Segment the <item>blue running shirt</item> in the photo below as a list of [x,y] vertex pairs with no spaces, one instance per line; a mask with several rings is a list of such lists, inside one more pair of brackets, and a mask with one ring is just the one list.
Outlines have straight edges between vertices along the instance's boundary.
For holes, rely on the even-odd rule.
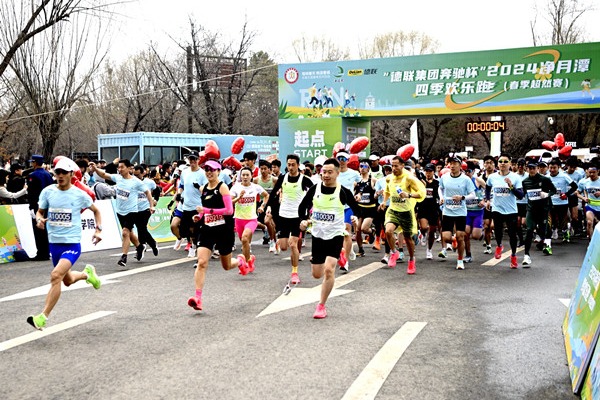
[[518,175],[513,172],[509,172],[508,174],[503,176],[499,172],[495,172],[488,177],[486,184],[487,186],[491,187],[491,203],[492,211],[496,211],[505,214],[515,214],[518,212],[516,202],[516,196],[511,191],[508,184],[505,182],[505,178],[509,177],[515,189],[522,189],[522,183]]
[[83,191],[73,186],[69,189],[65,191],[59,189],[57,185],[50,185],[43,189],[40,195],[39,202],[39,207],[47,211],[46,215],[47,219],[46,227],[48,234],[48,239],[50,243],[61,243],[66,244],[81,243],[81,211],[91,206],[93,202],[89,195]]

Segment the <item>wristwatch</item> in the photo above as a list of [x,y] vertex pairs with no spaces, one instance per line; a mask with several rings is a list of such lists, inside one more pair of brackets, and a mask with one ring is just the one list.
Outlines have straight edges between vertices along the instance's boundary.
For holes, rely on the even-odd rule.
[[101,225],[96,225],[96,230],[101,231],[103,230]]

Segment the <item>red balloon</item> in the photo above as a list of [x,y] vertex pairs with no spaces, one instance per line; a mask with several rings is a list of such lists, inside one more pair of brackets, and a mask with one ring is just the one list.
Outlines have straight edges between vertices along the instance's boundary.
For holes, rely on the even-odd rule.
[[74,178],[75,178],[80,182],[82,181],[83,177],[81,170],[78,166],[77,168],[74,172]]
[[379,163],[381,166],[386,165],[391,165],[391,160],[396,156],[392,155],[387,155],[380,158]]
[[446,173],[450,172],[450,169],[446,167],[442,169],[441,169],[439,173],[439,177],[443,176]]
[[554,142],[555,142],[557,147],[560,149],[564,147],[565,147],[565,139],[563,133],[560,133],[560,132],[556,134]]
[[222,165],[228,168],[231,168],[235,170],[240,170],[242,167],[242,163],[233,156],[229,156],[223,160]]
[[242,151],[245,144],[245,141],[243,137],[237,137],[233,142],[231,146],[231,153],[234,154],[238,154]]
[[83,184],[81,181],[77,180],[73,185],[79,189],[83,191],[91,197],[94,202],[96,199],[95,193],[93,191],[89,186]]
[[355,154],[359,153],[367,147],[369,143],[369,138],[365,137],[358,137],[351,142],[349,148],[349,152]]
[[573,146],[567,145],[563,147],[558,151],[558,154],[561,159],[565,159],[571,156],[572,148],[572,147]]
[[411,144],[407,144],[399,148],[396,155],[400,157],[405,161],[409,159],[413,154],[415,150],[415,147]]
[[207,159],[216,159],[216,160],[220,159],[220,151],[217,144],[214,140],[208,140],[205,145],[205,147],[204,152]]
[[199,157],[198,164],[201,165],[203,164],[209,159],[206,154],[205,150],[199,152]]
[[542,142],[542,147],[547,150],[552,151],[556,150],[556,146],[555,142],[547,140]]
[[359,158],[357,154],[350,154],[347,164],[348,168],[355,170],[358,170],[359,168]]

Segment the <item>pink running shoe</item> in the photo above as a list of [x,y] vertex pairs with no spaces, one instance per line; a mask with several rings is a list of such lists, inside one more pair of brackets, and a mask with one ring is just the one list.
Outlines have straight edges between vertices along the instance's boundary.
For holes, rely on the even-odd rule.
[[202,310],[202,306],[201,299],[195,296],[193,296],[188,299],[188,305],[194,309],[199,311]]
[[502,255],[503,250],[503,246],[497,246],[494,255],[495,259],[500,259]]
[[395,268],[398,257],[399,259],[400,254],[401,253],[397,250],[392,253],[391,252],[388,261],[388,267],[393,268]]
[[515,255],[511,255],[510,260],[511,260],[510,267],[512,269],[517,269],[518,267],[518,263],[517,256]]
[[343,267],[347,264],[347,260],[345,254],[345,249],[342,249],[340,253],[340,256],[338,260],[338,266]]
[[407,274],[411,274],[409,275],[415,274],[416,270],[416,266],[414,258],[413,260],[408,260]]
[[184,251],[189,252],[190,249],[192,244],[190,243],[192,242],[188,242],[185,247],[184,250]]
[[298,284],[300,283],[300,279],[298,274],[296,273],[292,273],[291,276],[291,283],[294,284]]
[[322,319],[327,317],[327,312],[324,304],[318,304],[314,313],[313,316],[314,319]]
[[255,268],[255,261],[256,257],[253,255],[251,255],[249,260],[248,263],[248,272],[250,273],[254,272]]
[[237,256],[238,262],[239,273],[242,275],[247,275],[249,271],[248,267],[249,268],[244,256],[241,254]]

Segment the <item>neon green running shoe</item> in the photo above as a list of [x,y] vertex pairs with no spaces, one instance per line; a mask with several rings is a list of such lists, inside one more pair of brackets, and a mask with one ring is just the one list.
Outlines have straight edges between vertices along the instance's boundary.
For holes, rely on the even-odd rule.
[[86,279],[86,283],[91,284],[95,289],[99,289],[101,286],[101,282],[96,273],[95,268],[95,267],[89,264],[87,264],[84,269],[83,272],[89,277]]
[[37,315],[32,315],[27,318],[27,322],[31,325],[36,329],[41,330],[43,330],[46,325],[47,317],[42,313],[41,313]]

